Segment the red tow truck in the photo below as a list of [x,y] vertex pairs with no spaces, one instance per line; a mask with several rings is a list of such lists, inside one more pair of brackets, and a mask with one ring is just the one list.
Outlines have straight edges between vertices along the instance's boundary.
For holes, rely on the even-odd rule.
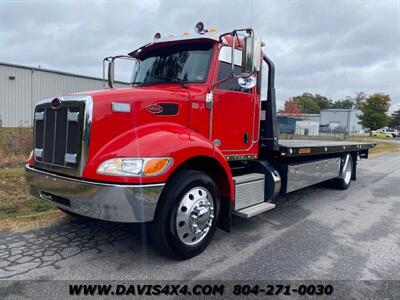
[[[26,178],[32,194],[53,203],[65,212],[108,221],[135,223],[146,223],[152,243],[161,253],[180,259],[186,259],[199,254],[209,245],[217,226],[229,232],[232,215],[249,218],[274,208],[273,197],[326,181],[344,191],[356,177],[357,159],[368,157],[368,151],[375,144],[302,140],[278,140],[274,80],[274,65],[262,49],[264,45],[249,27],[218,35],[214,29],[206,30],[200,21],[196,26],[196,33],[163,37],[157,32],[153,41],[126,55],[106,58],[102,65],[108,64],[108,88],[46,99],[38,103],[34,112],[34,148],[26,166]],[[114,76],[115,62],[119,59],[133,59],[133,79],[128,87],[115,87]]]

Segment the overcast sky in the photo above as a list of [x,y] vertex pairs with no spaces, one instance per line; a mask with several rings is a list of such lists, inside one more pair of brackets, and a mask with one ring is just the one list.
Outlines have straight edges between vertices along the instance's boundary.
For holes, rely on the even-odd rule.
[[197,21],[203,21],[207,27],[215,28],[220,32],[252,25],[266,44],[264,49],[274,61],[276,68],[276,82],[278,106],[290,97],[306,92],[318,93],[336,99],[354,95],[359,90],[367,93],[384,92],[392,96],[392,109],[400,109],[400,0],[360,1],[198,1],[36,1],[0,0],[0,61],[35,66],[101,77],[101,60],[106,56],[127,53],[152,40],[154,33],[160,31],[163,35],[180,34],[186,31],[192,32]]

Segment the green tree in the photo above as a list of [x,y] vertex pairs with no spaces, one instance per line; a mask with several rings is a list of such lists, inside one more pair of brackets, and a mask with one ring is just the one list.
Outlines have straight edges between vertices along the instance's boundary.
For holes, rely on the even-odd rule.
[[293,97],[293,99],[296,103],[300,109],[301,113],[312,113],[316,114],[320,112],[320,108],[316,102],[315,101],[315,96],[310,93],[303,93],[303,94],[299,96]]
[[357,109],[362,109],[362,107],[365,102],[367,98],[367,96],[364,92],[360,91],[362,92],[356,92],[356,95],[354,99],[353,98],[354,104],[354,108]]
[[392,113],[390,122],[390,126],[396,128],[400,128],[400,109]]
[[348,96],[344,99],[335,101],[333,104],[333,108],[338,109],[351,109],[355,106],[354,99],[349,96]]
[[363,127],[368,128],[374,130],[388,125],[390,118],[387,114],[388,110],[389,110],[390,106],[391,99],[389,95],[381,93],[375,93],[375,94],[368,96],[365,102],[362,106],[362,115],[358,118],[360,118],[360,123]]
[[314,98],[314,102],[319,106],[320,110],[322,109],[326,109],[333,108],[333,101],[324,96],[317,94],[315,94]]

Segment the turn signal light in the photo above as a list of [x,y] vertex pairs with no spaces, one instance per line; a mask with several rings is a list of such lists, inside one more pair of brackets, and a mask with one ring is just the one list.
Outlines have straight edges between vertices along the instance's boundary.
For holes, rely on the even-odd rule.
[[170,159],[168,158],[153,158],[146,161],[143,170],[143,175],[148,176],[150,176],[162,173],[168,165],[170,161]]

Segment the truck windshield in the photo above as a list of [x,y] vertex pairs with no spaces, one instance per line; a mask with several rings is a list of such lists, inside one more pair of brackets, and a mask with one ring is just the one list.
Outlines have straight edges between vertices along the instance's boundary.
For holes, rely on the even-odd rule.
[[133,72],[132,80],[132,84],[153,84],[173,82],[202,82],[206,81],[212,53],[212,44],[198,43],[196,44],[183,44],[159,48],[141,53],[137,57],[140,63]]

